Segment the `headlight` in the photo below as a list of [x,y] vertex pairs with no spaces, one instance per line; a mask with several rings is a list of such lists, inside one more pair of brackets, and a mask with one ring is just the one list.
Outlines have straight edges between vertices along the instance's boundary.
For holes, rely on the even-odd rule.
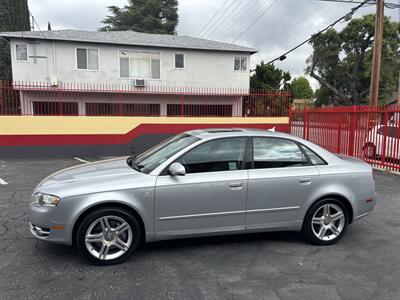
[[37,193],[32,196],[32,204],[35,206],[56,206],[60,200],[60,198],[56,196],[52,195],[45,194],[39,193]]

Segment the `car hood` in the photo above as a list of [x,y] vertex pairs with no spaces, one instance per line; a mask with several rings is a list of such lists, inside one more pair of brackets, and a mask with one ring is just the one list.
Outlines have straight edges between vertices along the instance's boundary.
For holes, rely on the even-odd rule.
[[142,187],[147,180],[142,179],[154,176],[141,173],[131,168],[126,161],[127,157],[120,158],[108,160],[76,166],[62,170],[51,175],[45,179],[35,188],[34,193],[40,192],[52,194],[59,196],[68,196],[89,193],[131,188]]

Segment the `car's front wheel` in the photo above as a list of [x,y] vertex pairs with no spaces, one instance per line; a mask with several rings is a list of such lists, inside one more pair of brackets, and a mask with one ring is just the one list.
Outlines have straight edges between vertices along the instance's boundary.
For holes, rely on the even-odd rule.
[[101,208],[93,211],[86,216],[80,224],[77,232],[76,241],[78,250],[87,258],[96,264],[101,265],[110,265],[120,263],[128,258],[137,248],[141,239],[141,231],[137,220],[132,214],[125,210],[118,208],[113,208]]
[[308,211],[304,219],[302,231],[307,240],[318,245],[330,245],[335,243],[341,239],[346,232],[349,222],[349,214],[345,205],[340,201],[336,199],[323,199],[313,204]]

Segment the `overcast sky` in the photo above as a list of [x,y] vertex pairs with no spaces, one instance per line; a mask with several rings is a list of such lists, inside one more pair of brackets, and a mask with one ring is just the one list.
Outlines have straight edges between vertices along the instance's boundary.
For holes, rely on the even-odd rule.
[[[211,19],[215,15],[214,19],[203,31],[205,38],[213,39],[231,43],[237,39],[234,43],[254,47],[260,52],[252,56],[252,67],[262,60],[267,61],[272,60],[319,30],[350,11],[357,4],[331,3],[313,0],[179,0],[179,24],[177,30],[179,35],[198,36],[199,32]],[[30,9],[42,30],[47,29],[47,22],[51,21],[52,29],[67,29],[96,30],[102,26],[101,22],[108,13],[106,7],[110,5],[123,6],[127,4],[128,0],[28,0]],[[295,76],[304,75],[305,61],[311,52],[311,48],[308,44],[288,55],[285,61],[275,63],[278,67],[289,71]],[[375,6],[366,6],[358,11],[355,17],[375,12]],[[399,20],[399,10],[386,9],[385,14],[397,21]],[[245,33],[238,39],[241,34],[268,6],[269,8],[261,18]],[[395,3],[400,3],[400,0],[389,0]],[[339,24],[338,29],[346,24]],[[318,86],[313,81],[313,87]],[[215,14],[220,9],[219,14]]]

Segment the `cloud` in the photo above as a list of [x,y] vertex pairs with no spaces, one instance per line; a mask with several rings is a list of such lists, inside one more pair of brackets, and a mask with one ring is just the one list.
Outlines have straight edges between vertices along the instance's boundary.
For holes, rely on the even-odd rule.
[[[179,0],[179,17],[178,34],[184,35],[197,36],[200,31],[209,21],[222,5],[225,4],[210,24],[203,31],[206,38],[214,39],[226,42],[232,42],[266,9],[272,4],[275,4],[251,28],[236,41],[237,44],[246,45],[259,49],[259,53],[255,54],[252,58],[253,67],[262,60],[267,61],[274,59],[326,26],[333,21],[349,12],[357,4],[333,3],[311,0],[279,0],[275,3],[271,0]],[[106,7],[110,5],[122,6],[127,4],[128,0],[29,0],[29,6],[41,29],[47,29],[47,22],[50,21],[53,29],[73,29],[96,30],[104,25],[100,22],[109,14]],[[312,51],[310,45],[305,45],[289,55],[285,61],[275,63],[278,67],[291,72],[293,76],[303,75],[306,66],[305,61]],[[359,17],[365,14],[374,13],[375,6],[363,7],[357,12],[355,17]],[[394,20],[398,20],[398,11],[386,9],[385,14],[391,16]],[[346,24],[340,24],[336,27],[339,29]],[[314,89],[317,83],[313,82]]]

